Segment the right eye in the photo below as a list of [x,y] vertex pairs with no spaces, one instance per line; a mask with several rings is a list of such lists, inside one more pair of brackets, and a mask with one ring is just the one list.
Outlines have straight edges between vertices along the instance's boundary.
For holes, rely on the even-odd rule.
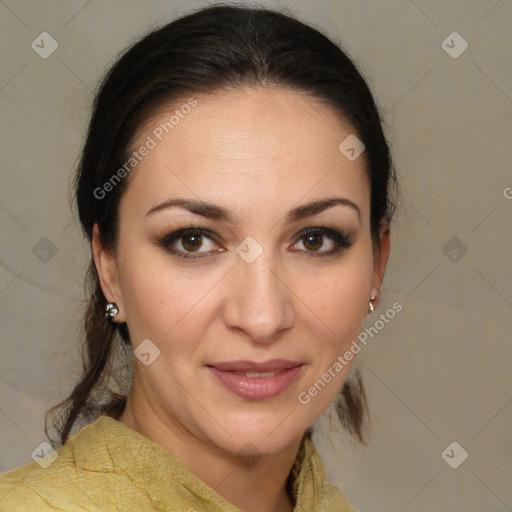
[[[182,258],[189,259],[201,258],[212,252],[221,252],[225,250],[221,248],[217,249],[213,248],[217,245],[214,238],[210,232],[201,228],[188,228],[175,231],[164,236],[159,239],[159,245],[172,254]],[[200,250],[206,246],[205,250]]]

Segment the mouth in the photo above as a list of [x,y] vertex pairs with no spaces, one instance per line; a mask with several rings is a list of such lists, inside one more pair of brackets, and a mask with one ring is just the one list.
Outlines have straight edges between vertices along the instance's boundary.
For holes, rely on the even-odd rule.
[[259,400],[271,398],[279,395],[292,385],[301,375],[305,363],[280,359],[276,359],[260,363],[249,361],[218,362],[207,365],[208,370],[229,390],[236,395],[251,400]]

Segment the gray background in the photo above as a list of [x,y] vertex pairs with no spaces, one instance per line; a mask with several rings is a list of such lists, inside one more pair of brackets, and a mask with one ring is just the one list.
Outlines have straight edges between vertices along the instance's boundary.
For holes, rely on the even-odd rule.
[[[404,308],[360,353],[374,423],[369,448],[355,447],[346,435],[329,430],[328,420],[318,422],[322,428],[315,438],[328,468],[330,480],[341,487],[355,506],[362,511],[512,511],[511,461],[512,393],[510,385],[512,314],[512,143],[512,4],[511,0],[447,1],[403,0],[333,1],[287,1],[296,16],[319,27],[344,45],[368,79],[387,121],[405,201],[392,234],[392,250],[380,306],[365,322],[368,328],[397,300]],[[0,213],[2,240],[0,254],[1,351],[0,410],[1,451],[0,472],[30,461],[32,452],[44,439],[42,420],[45,409],[65,396],[80,372],[78,328],[83,307],[82,279],[90,252],[68,208],[67,191],[86,126],[93,91],[99,76],[123,48],[150,29],[207,2],[92,0],[4,0],[0,2],[1,46],[0,109],[2,114]],[[58,42],[58,50],[43,60],[30,45],[45,30]],[[441,44],[455,30],[470,45],[459,57],[451,58]],[[470,456],[455,470],[440,455],[454,441],[461,445],[448,453],[452,464],[461,460],[462,447]],[[462,41],[450,37],[445,44],[452,53],[462,49]],[[284,7],[286,3],[275,1],[264,5]]]

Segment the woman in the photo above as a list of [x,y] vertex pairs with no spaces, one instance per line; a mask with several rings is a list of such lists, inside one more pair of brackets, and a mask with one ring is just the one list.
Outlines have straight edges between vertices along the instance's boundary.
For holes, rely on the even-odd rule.
[[394,213],[393,187],[396,180],[376,106],[366,83],[347,56],[323,34],[283,14],[261,9],[217,5],[183,17],[146,36],[121,56],[105,77],[97,96],[75,183],[80,224],[91,243],[90,302],[84,321],[85,346],[84,375],[68,399],[59,429],[61,447],[54,453],[1,476],[1,510],[320,511],[354,511],[340,490],[326,482],[325,469],[311,439],[311,425],[334,400],[341,422],[362,442],[366,400],[358,373],[347,381],[363,320],[377,305],[390,249],[389,226]]

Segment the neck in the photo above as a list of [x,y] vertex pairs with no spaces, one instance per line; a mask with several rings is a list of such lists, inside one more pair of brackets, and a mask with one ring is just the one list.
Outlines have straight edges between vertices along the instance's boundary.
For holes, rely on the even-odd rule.
[[256,460],[241,459],[235,454],[230,454],[219,448],[204,442],[173,420],[159,416],[143,397],[137,397],[132,388],[132,393],[128,399],[126,407],[119,421],[164,447],[170,453],[180,460],[194,475],[230,503],[245,512],[292,512],[294,507],[293,498],[287,493],[286,482],[300,447],[300,439],[295,440],[277,454],[263,455]]

